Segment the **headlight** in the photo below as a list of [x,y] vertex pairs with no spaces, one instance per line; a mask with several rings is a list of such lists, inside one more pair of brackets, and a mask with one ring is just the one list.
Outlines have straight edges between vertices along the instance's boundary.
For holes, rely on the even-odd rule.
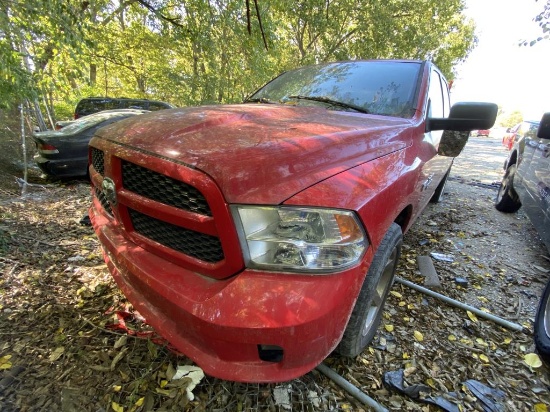
[[306,272],[334,272],[350,266],[358,262],[368,246],[368,242],[362,228],[353,212],[339,210],[291,207],[267,207],[235,205],[232,210],[237,225],[247,267],[261,269]]

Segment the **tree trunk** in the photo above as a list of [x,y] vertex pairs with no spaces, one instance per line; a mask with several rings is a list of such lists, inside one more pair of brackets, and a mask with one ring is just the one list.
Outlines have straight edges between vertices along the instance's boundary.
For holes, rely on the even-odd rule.
[[97,79],[97,65],[94,63],[90,63],[89,71],[90,85],[91,86],[95,86]]

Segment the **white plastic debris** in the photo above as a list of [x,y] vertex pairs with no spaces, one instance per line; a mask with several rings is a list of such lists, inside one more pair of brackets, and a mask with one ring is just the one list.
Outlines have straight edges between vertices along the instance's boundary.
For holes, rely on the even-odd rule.
[[203,370],[199,367],[190,365],[177,366],[176,372],[172,379],[172,380],[176,380],[181,379],[187,377],[191,379],[191,381],[186,389],[187,396],[190,401],[194,400],[194,395],[192,391],[197,385],[205,376]]
[[289,410],[291,409],[290,396],[290,385],[283,385],[273,388],[273,395],[276,406],[280,406],[284,409]]
[[70,262],[84,261],[86,258],[82,256],[78,255],[77,256],[71,257],[67,259]]
[[441,253],[431,252],[430,255],[435,259],[439,261],[449,262],[453,262],[454,260],[454,256],[452,255],[443,254]]
[[320,398],[317,392],[315,391],[310,391],[312,390],[308,391],[308,398],[311,403],[317,408],[319,408],[321,404],[320,402]]

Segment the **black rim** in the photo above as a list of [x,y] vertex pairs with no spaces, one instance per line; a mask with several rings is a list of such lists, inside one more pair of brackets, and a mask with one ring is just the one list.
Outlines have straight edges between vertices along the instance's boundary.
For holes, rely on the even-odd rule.
[[376,322],[378,316],[384,305],[385,297],[392,283],[394,271],[397,264],[398,249],[396,245],[392,251],[387,261],[376,287],[373,291],[374,295],[367,310],[367,314],[362,331],[362,336],[366,336]]

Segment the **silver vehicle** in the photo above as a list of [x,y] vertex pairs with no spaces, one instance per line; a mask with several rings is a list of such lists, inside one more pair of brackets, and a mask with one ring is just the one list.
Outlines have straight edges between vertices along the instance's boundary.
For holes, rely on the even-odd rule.
[[[550,113],[544,113],[536,134],[526,134],[515,143],[505,166],[506,171],[495,202],[497,210],[510,213],[516,212],[521,206],[537,230],[542,240],[550,252]],[[546,287],[538,307],[535,320],[535,341],[538,351],[545,360],[550,364],[550,281]]]

